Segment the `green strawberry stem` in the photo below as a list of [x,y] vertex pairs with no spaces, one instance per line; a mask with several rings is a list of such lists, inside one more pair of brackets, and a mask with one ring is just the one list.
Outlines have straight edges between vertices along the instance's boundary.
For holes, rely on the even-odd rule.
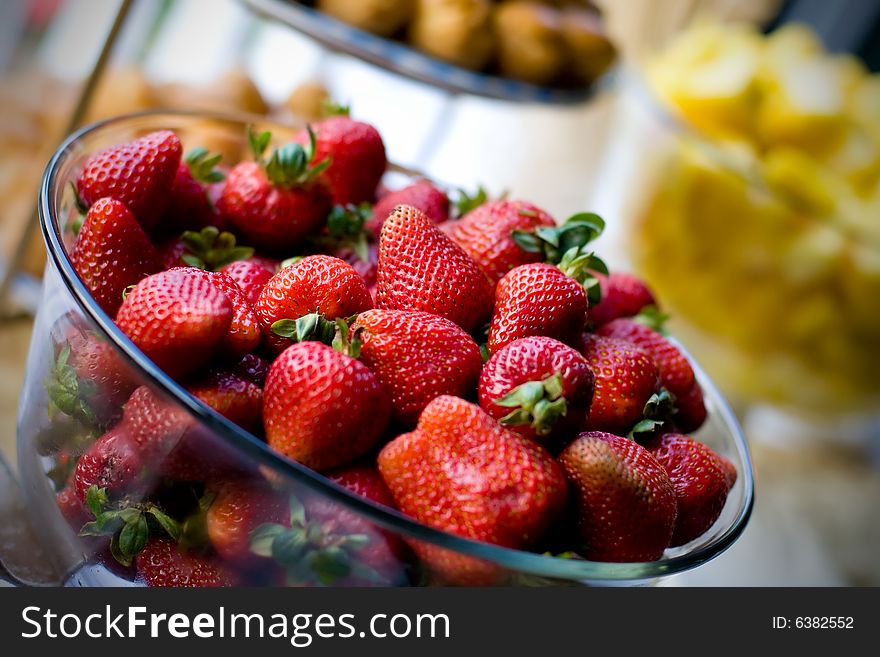
[[656,305],[648,305],[641,309],[637,315],[632,319],[635,321],[663,335],[667,335],[668,333],[665,328],[665,324],[671,316],[661,311]]
[[559,264],[565,255],[573,249],[579,252],[601,235],[605,227],[605,222],[600,216],[594,213],[580,213],[572,216],[559,226],[541,226],[531,231],[515,230],[510,235],[519,247],[528,252],[542,254],[545,261],[551,264]]
[[368,203],[362,203],[358,205],[351,204],[334,206],[327,217],[327,234],[313,240],[317,245],[331,251],[347,247],[352,249],[359,259],[365,262],[369,261],[369,242],[368,233],[364,228],[365,223],[372,215],[372,205]]
[[271,325],[270,329],[273,334],[290,339],[295,342],[318,341],[331,346],[336,335],[337,326],[335,322],[327,319],[319,313],[311,313],[296,319],[282,319],[275,322]]
[[45,385],[50,403],[49,413],[51,418],[57,410],[64,414],[81,420],[91,425],[97,424],[96,414],[85,400],[97,394],[97,388],[94,382],[80,379],[77,375],[75,369],[68,364],[71,353],[71,348],[68,342],[61,350],[56,358]]
[[234,261],[245,260],[253,255],[254,249],[250,247],[236,245],[236,236],[226,231],[221,231],[213,226],[208,226],[198,232],[192,231],[185,231],[181,237],[186,252],[180,258],[188,265],[201,269],[216,271]]
[[350,117],[351,113],[351,106],[349,105],[343,104],[333,99],[326,99],[322,105],[322,114],[326,117],[339,116]]
[[251,551],[259,556],[272,559],[286,570],[289,585],[313,584],[325,586],[331,585],[341,578],[352,576],[378,584],[388,584],[387,579],[371,568],[359,562],[357,552],[369,544],[371,538],[365,534],[355,534],[341,535],[328,532],[326,527],[319,521],[308,520],[305,508],[295,496],[290,497],[290,526],[273,523],[265,523],[255,528],[250,534]]
[[225,175],[215,167],[222,161],[222,154],[217,154],[211,155],[208,150],[202,147],[197,147],[188,152],[185,156],[184,160],[193,178],[197,181],[204,183],[216,183],[225,180]]
[[601,289],[599,281],[594,273],[607,274],[608,270],[606,263],[592,252],[583,252],[577,247],[572,247],[563,256],[557,266],[563,273],[577,281],[584,287],[590,307],[600,303],[601,297]]
[[86,493],[86,505],[96,520],[84,524],[79,533],[80,536],[111,536],[110,549],[113,556],[121,565],[130,566],[135,555],[143,549],[151,535],[158,533],[166,534],[176,541],[180,539],[180,527],[177,522],[154,504],[149,502],[129,506],[124,501],[117,504],[111,504],[105,489],[92,485]]
[[328,157],[316,164],[311,164],[315,154],[316,137],[310,125],[306,127],[309,137],[309,144],[306,149],[300,144],[293,142],[286,144],[280,148],[274,148],[267,162],[264,156],[271,140],[271,132],[267,131],[256,133],[250,125],[247,132],[249,145],[256,161],[264,170],[269,181],[274,185],[288,189],[308,184],[330,166],[332,159]]
[[675,403],[676,397],[664,387],[659,392],[652,395],[644,406],[642,418],[626,436],[638,442],[644,442],[652,437],[655,432],[671,421],[674,416],[678,411]]
[[[479,185],[477,189],[474,193],[470,193],[462,189],[458,189],[458,194],[454,204],[456,211],[456,217],[460,218],[467,214],[471,211],[484,204],[489,200],[489,193],[483,185]],[[502,197],[506,196],[506,192]]]
[[513,409],[510,413],[501,418],[500,423],[506,426],[517,426],[528,425],[533,427],[538,435],[545,436],[550,433],[558,420],[567,414],[567,403],[563,393],[563,383],[561,374],[557,373],[539,381],[530,381],[519,385],[494,403],[500,406]]

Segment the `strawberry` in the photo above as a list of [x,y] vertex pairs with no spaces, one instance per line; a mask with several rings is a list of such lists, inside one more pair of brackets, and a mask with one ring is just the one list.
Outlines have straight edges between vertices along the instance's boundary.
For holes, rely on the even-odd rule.
[[173,587],[177,588],[204,587],[228,587],[240,584],[238,575],[214,556],[184,550],[171,539],[151,539],[135,558],[138,581],[150,587]]
[[103,149],[90,156],[85,163],[76,183],[78,195],[87,206],[91,206],[101,198],[110,197],[124,204],[131,212],[145,231],[149,232],[155,225],[169,198],[182,153],[181,142],[172,131],[163,130],[146,135],[133,141]]
[[179,161],[169,193],[169,198],[159,226],[163,231],[178,234],[184,230],[198,230],[210,226],[220,227],[221,219],[209,198],[207,185],[221,183],[226,176],[216,168],[222,155],[210,155],[205,148],[195,148]]
[[[347,116],[332,116],[317,123],[314,127],[316,140],[311,159],[312,163],[330,161],[329,165],[321,176],[329,187],[333,203],[338,205],[355,204],[373,200],[374,193],[386,169],[387,162],[384,144],[378,131],[371,125],[353,120]],[[302,130],[295,139],[303,144],[309,142],[311,131]]]
[[678,513],[671,541],[672,546],[683,545],[700,536],[710,528],[721,514],[729,491],[736,479],[736,470],[734,465],[702,443],[682,434],[664,434],[648,444],[647,449],[665,469],[673,485],[677,502]]
[[241,566],[251,565],[260,558],[250,550],[250,534],[260,525],[266,523],[289,523],[289,510],[287,496],[276,491],[262,479],[245,478],[225,481],[209,492],[214,496],[205,516],[207,534],[214,549],[225,560],[233,562]]
[[[232,308],[232,316],[228,330],[220,345],[220,356],[230,362],[236,362],[252,351],[261,343],[261,331],[259,319],[251,305],[245,298],[242,290],[234,280],[223,272],[211,272],[186,268],[178,269],[192,276],[197,271],[217,289],[222,292],[230,303]],[[169,271],[179,270],[175,268]]]
[[551,337],[569,345],[576,344],[585,326],[588,305],[587,296],[582,284],[553,265],[542,263],[519,265],[507,273],[499,282],[495,292],[495,310],[490,324],[488,346],[490,353],[497,353],[501,348],[517,339],[537,335]]
[[268,375],[264,391],[264,423],[267,442],[277,451],[316,470],[326,470],[345,464],[364,454],[376,445],[385,430],[390,414],[390,401],[378,380],[364,364],[321,343],[305,342],[290,346],[275,360]]
[[538,227],[555,227],[554,218],[538,207],[526,202],[502,200],[484,203],[459,220],[442,225],[442,229],[474,259],[492,283],[496,284],[507,272],[517,266],[543,260],[542,254],[527,251],[520,247],[514,239],[514,231],[532,231]]
[[100,307],[108,314],[113,316],[123,301],[123,293],[126,288],[137,283],[145,277],[158,271],[160,267],[158,254],[144,231],[124,204],[111,198],[101,198],[94,203],[88,212],[71,251],[71,263],[79,276]]
[[157,244],[156,248],[161,270],[165,270],[175,267],[188,266],[182,257],[187,253],[186,245],[177,236],[163,241]]
[[[502,427],[476,405],[451,396],[441,396],[432,401],[424,410],[414,431],[397,437],[382,449],[378,458],[379,470],[401,511],[430,526],[462,536],[511,548],[526,548],[536,543],[563,511],[566,503],[566,486],[562,469],[543,447]],[[491,566],[422,543],[412,546],[422,559],[444,579],[451,582],[468,583],[492,576]]]
[[270,367],[270,363],[255,354],[249,354],[241,358],[243,359],[231,367],[230,371],[234,374],[257,385],[262,388],[265,382]]
[[[315,339],[328,326],[325,321],[348,317],[372,308],[372,300],[363,279],[346,263],[337,258],[323,255],[313,255],[287,266],[271,278],[260,293],[256,308],[263,332],[272,347],[279,352],[293,340]],[[329,339],[334,327],[330,326]],[[314,320],[306,323],[303,318]]]
[[371,217],[366,223],[366,229],[378,240],[384,222],[398,205],[407,205],[415,208],[424,213],[426,217],[434,223],[440,225],[449,218],[449,199],[445,193],[426,180],[419,180],[414,183],[397,191],[393,191],[383,196],[373,207]]
[[391,398],[394,416],[401,424],[414,426],[419,415],[432,399],[441,395],[466,396],[475,386],[482,364],[479,347],[469,335],[451,321],[429,313],[392,310],[370,310],[359,315],[353,328],[356,335],[363,343],[359,357],[374,373]]
[[229,371],[215,369],[209,371],[187,384],[186,390],[219,413],[245,430],[253,432],[261,427],[262,415],[262,390],[258,385]]
[[274,273],[258,262],[240,260],[225,265],[220,271],[230,277],[240,288],[245,299],[251,306],[256,306],[260,293]]
[[273,151],[268,162],[263,156],[268,147],[272,134],[264,132],[259,134],[249,133],[250,144],[256,161],[239,163],[229,171],[217,203],[217,209],[230,228],[255,247],[276,253],[288,252],[298,246],[304,238],[318,229],[332,205],[330,193],[318,179],[321,172],[330,163],[326,160],[313,166],[308,165],[313,156],[314,142],[306,150],[298,144],[291,143]]
[[326,474],[333,481],[357,494],[374,502],[395,509],[394,499],[376,467],[370,464],[355,464],[342,467]]
[[376,244],[364,227],[365,223],[370,216],[371,210],[369,203],[363,203],[359,205],[334,206],[328,215],[325,230],[319,235],[311,240],[312,244],[318,251],[329,254],[345,261],[352,266],[365,281],[368,286],[375,283],[378,254]]
[[565,471],[573,500],[573,509],[583,556],[594,561],[628,562],[651,561],[659,559],[670,542],[676,518],[676,497],[673,485],[665,469],[646,449],[629,439],[602,432],[588,432],[580,435],[561,453],[559,459]]
[[490,316],[492,307],[492,286],[479,267],[467,253],[439,230],[423,213],[409,206],[398,206],[385,222],[380,239],[377,284],[378,307],[388,310],[424,311],[439,315],[454,322],[470,333]]
[[582,340],[582,352],[594,374],[594,390],[593,399],[585,427],[594,430],[628,432],[641,418],[645,405],[658,388],[659,374],[656,366],[646,352],[632,344],[618,339],[585,334]]
[[78,460],[74,473],[74,486],[77,496],[81,502],[85,504],[87,491],[93,486],[106,490],[110,495],[119,496],[127,494],[137,495],[141,487],[136,483],[144,466],[144,462],[137,444],[124,429],[117,426],[111,429],[96,440]]
[[574,349],[551,338],[540,336],[533,336],[513,341],[495,353],[484,366],[479,378],[479,400],[481,408],[502,424],[524,437],[542,442],[579,430],[583,425],[590,407],[592,395],[593,375],[584,357]]
[[688,432],[693,432],[700,428],[707,419],[707,410],[704,403],[702,387],[696,381],[693,386],[683,395],[676,398],[675,403],[677,411],[674,417],[675,424],[681,431]]
[[78,532],[83,525],[90,520],[87,509],[80,498],[74,485],[69,483],[56,494],[56,504],[60,512],[71,528]]
[[606,276],[600,273],[595,274],[599,280],[601,291],[601,301],[590,309],[590,322],[597,327],[618,318],[636,316],[643,308],[656,304],[654,296],[645,283],[638,278],[630,274],[621,272],[612,272]]
[[175,268],[149,277],[137,284],[128,295],[117,313],[116,322],[120,329],[152,360],[169,375],[176,378],[182,377],[206,364],[216,355],[227,336],[233,316],[233,306],[225,294],[200,270],[189,268]]
[[637,320],[626,318],[620,318],[611,321],[598,328],[596,332],[598,335],[620,339],[635,345],[645,351],[653,360],[659,371],[661,385],[671,392],[676,398],[685,396],[695,384],[694,372],[689,362],[683,353],[660,333]]
[[56,356],[47,385],[47,393],[53,405],[66,414],[91,424],[108,426],[118,419],[121,406],[136,386],[116,349],[96,332],[68,325],[65,336],[56,347]]

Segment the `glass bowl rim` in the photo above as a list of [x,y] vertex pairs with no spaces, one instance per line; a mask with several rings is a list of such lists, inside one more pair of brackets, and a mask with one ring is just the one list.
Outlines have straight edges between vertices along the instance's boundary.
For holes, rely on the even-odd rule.
[[[239,427],[194,397],[144,355],[98,305],[76,273],[63,245],[55,202],[59,172],[79,142],[109,128],[152,119],[157,121],[152,129],[161,130],[162,117],[173,119],[201,119],[244,126],[250,123],[271,124],[283,130],[294,130],[296,126],[254,115],[182,110],[148,110],[105,119],[81,127],[64,140],[49,160],[40,185],[39,210],[41,229],[51,261],[82,312],[103,331],[114,347],[148,384],[156,386],[226,443],[254,460],[361,514],[382,527],[467,555],[485,559],[510,570],[556,579],[610,581],[646,580],[689,570],[718,556],[736,541],[746,526],[754,504],[754,481],[752,461],[744,434],[727,402],[696,362],[691,360],[700,383],[731,433],[742,465],[744,496],[735,518],[725,530],[705,545],[687,553],[650,562],[614,563],[562,558],[503,547],[458,536],[426,525],[398,511],[372,502],[332,481],[323,475],[279,454],[257,437]],[[390,170],[413,175],[414,171],[391,165]]]

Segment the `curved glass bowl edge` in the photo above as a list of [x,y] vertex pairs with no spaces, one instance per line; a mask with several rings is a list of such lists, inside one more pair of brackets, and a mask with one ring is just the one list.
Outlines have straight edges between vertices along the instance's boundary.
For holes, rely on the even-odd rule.
[[[105,334],[127,361],[142,373],[145,380],[163,389],[222,440],[234,448],[243,450],[250,458],[347,506],[381,526],[433,544],[493,562],[511,570],[556,579],[603,582],[649,580],[689,570],[717,557],[734,543],[745,528],[754,504],[754,481],[751,458],[745,437],[730,407],[712,382],[691,358],[697,377],[714,409],[731,432],[742,467],[743,499],[734,519],[726,529],[707,544],[687,553],[651,562],[617,563],[567,559],[501,547],[456,536],[422,524],[398,511],[375,505],[318,473],[279,454],[258,438],[245,431],[191,395],[142,353],[97,304],[77,275],[65,250],[56,217],[55,193],[59,168],[81,139],[108,126],[145,118],[161,121],[162,116],[190,117],[244,125],[250,121],[267,122],[265,117],[216,113],[152,110],[107,119],[82,127],[65,139],[48,162],[40,187],[39,208],[41,228],[51,263],[58,271],[65,286],[82,310]],[[395,171],[413,173],[396,166]]]

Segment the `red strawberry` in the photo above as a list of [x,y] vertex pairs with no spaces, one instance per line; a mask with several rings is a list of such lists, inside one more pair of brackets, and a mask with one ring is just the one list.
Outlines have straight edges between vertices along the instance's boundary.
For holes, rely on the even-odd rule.
[[128,295],[120,308],[116,318],[117,325],[147,356],[172,377],[182,377],[206,364],[217,353],[227,336],[233,316],[233,306],[224,293],[200,270],[192,268],[177,268],[150,276],[139,283]]
[[258,385],[231,372],[222,370],[211,370],[186,385],[186,389],[193,395],[228,419],[244,429],[252,432],[261,427],[262,413],[262,390]]
[[524,250],[514,240],[512,231],[531,231],[541,226],[548,227],[555,226],[554,218],[538,207],[523,201],[502,201],[489,202],[479,206],[459,220],[444,224],[442,229],[476,261],[493,284],[497,283],[507,272],[517,266],[543,260],[543,254]]
[[630,274],[621,272],[613,272],[606,276],[599,273],[595,274],[599,280],[601,291],[601,301],[590,309],[590,320],[594,326],[600,326],[612,320],[622,317],[630,317],[634,316],[647,306],[656,304],[655,298],[645,283],[638,278]]
[[54,405],[63,412],[91,424],[108,426],[118,419],[122,405],[136,386],[133,382],[128,370],[115,348],[97,333],[68,325],[64,339],[56,346],[57,352],[47,385],[47,392]]
[[[372,307],[372,300],[363,279],[346,263],[339,259],[323,255],[314,255],[305,258],[284,268],[269,280],[261,292],[255,308],[264,332],[273,348],[279,351],[289,344],[288,337],[300,340],[314,338],[324,324],[320,322],[310,324],[310,332],[304,332],[302,323],[296,323],[300,318],[317,315],[326,320],[349,317]],[[283,324],[276,324],[282,320],[292,320]]]
[[674,418],[675,425],[681,430],[687,432],[693,432],[700,428],[707,418],[707,410],[704,403],[702,387],[695,381],[694,385],[683,395],[679,396],[675,401],[677,412]]
[[304,238],[319,228],[332,205],[330,193],[317,178],[326,164],[308,165],[312,152],[297,144],[288,144],[279,149],[274,149],[268,162],[262,159],[272,135],[265,132],[258,135],[250,134],[251,146],[257,161],[239,163],[229,171],[217,204],[217,210],[235,232],[255,247],[275,253],[285,253],[297,247]]
[[365,365],[321,343],[303,342],[289,347],[275,361],[270,370],[264,391],[264,423],[267,442],[277,451],[314,469],[323,470],[340,466],[364,454],[376,445],[385,429],[390,413],[390,401],[378,380]]
[[588,429],[627,433],[642,416],[645,404],[657,389],[659,378],[657,367],[648,355],[641,349],[625,341],[585,333],[582,344],[582,352],[594,374],[594,394],[586,425]]
[[73,484],[69,484],[56,494],[56,503],[62,515],[74,531],[79,532],[83,525],[88,522],[91,518],[86,507],[77,492]]
[[122,302],[124,289],[160,269],[159,257],[147,236],[132,214],[121,202],[108,198],[102,198],[94,203],[88,212],[71,251],[71,263],[85,285],[102,309],[110,315],[114,315]]
[[[384,144],[378,131],[371,125],[353,120],[346,116],[333,116],[321,121],[314,126],[316,140],[312,164],[330,159],[330,164],[322,176],[330,190],[334,204],[343,205],[372,201],[374,193],[386,169],[387,162]],[[309,143],[310,135],[305,131],[301,131],[295,139],[303,144]]]
[[509,343],[521,338],[538,335],[551,337],[569,345],[577,344],[586,322],[588,302],[583,285],[553,265],[542,263],[534,263],[518,266],[505,275],[499,282],[495,292],[495,308],[490,325],[488,347],[493,354]]
[[384,223],[380,240],[377,285],[378,307],[388,310],[404,310],[429,312],[451,320],[470,333],[491,315],[492,301],[491,284],[471,257],[433,224],[423,213],[409,206],[398,206]]
[[78,460],[74,473],[74,487],[80,502],[85,503],[87,490],[93,486],[106,490],[112,496],[120,496],[130,493],[136,496],[141,488],[136,484],[145,464],[137,445],[124,430],[117,426],[111,429],[96,440]]
[[167,232],[179,234],[185,230],[198,230],[210,226],[221,227],[222,220],[209,198],[207,185],[221,183],[225,177],[216,167],[221,158],[220,154],[211,156],[204,148],[196,148],[189,152],[179,163],[170,191],[168,202],[160,222],[160,228]]
[[321,251],[343,260],[352,266],[369,286],[375,283],[378,254],[378,247],[364,227],[366,221],[370,216],[370,207],[368,203],[359,205],[335,206],[328,215],[326,229],[322,234],[312,239],[312,243]]
[[262,388],[263,386],[271,364],[267,361],[255,354],[248,354],[240,361],[229,369],[234,374],[253,383]]
[[[220,346],[220,355],[225,359],[234,363],[252,351],[261,343],[261,329],[259,319],[251,305],[245,298],[243,291],[231,277],[222,272],[210,272],[199,270],[194,271],[200,271],[207,280],[226,296],[232,307],[232,316],[228,330]],[[187,268],[180,268],[180,270],[192,274],[194,270]]]
[[370,464],[356,464],[337,469],[327,474],[328,478],[351,491],[376,503],[392,508],[396,508],[393,497],[390,492],[376,467]]
[[229,587],[238,585],[240,581],[238,575],[214,556],[185,551],[171,539],[151,539],[135,558],[137,580],[150,587],[173,587],[177,588],[204,587]]
[[475,386],[482,364],[480,350],[472,338],[453,322],[430,313],[387,310],[370,310],[359,315],[354,330],[363,343],[359,357],[373,372],[390,395],[395,418],[404,425],[413,426],[419,415],[432,399],[441,395],[466,396]]
[[426,180],[420,180],[402,189],[385,194],[375,205],[372,210],[372,216],[365,226],[375,238],[379,238],[382,226],[387,218],[398,205],[407,205],[421,211],[435,224],[441,224],[449,219],[449,199],[445,193]]
[[247,301],[251,306],[255,306],[262,290],[275,273],[258,262],[239,260],[226,265],[220,271],[228,276],[237,283]]
[[281,260],[264,254],[255,254],[245,260],[248,262],[258,264],[264,267],[274,275],[276,273],[281,269]]
[[629,439],[602,432],[588,432],[580,435],[561,453],[559,459],[565,471],[573,498],[575,516],[583,556],[590,560],[618,562],[654,561],[660,558],[671,539],[676,518],[676,497],[672,482],[663,467],[646,449]]
[[639,322],[628,318],[621,318],[610,321],[595,331],[598,335],[620,339],[640,347],[651,357],[659,370],[661,385],[671,392],[676,398],[685,396],[695,384],[694,372],[687,358],[675,345],[658,332]]
[[151,231],[168,200],[181,157],[182,149],[179,139],[173,132],[165,130],[152,133],[135,140],[98,151],[86,161],[76,184],[79,196],[89,207],[105,196],[122,202],[133,214],[144,230]]
[[593,375],[584,357],[577,351],[551,338],[535,336],[513,341],[494,354],[483,368],[479,382],[479,405],[496,420],[524,437],[542,442],[579,430],[583,425],[590,407],[593,383]]
[[245,566],[252,564],[260,558],[251,551],[251,533],[261,524],[268,523],[289,524],[290,513],[287,496],[276,491],[262,479],[234,479],[222,483],[211,491],[215,496],[205,516],[207,533],[213,547],[223,559]]
[[[502,427],[475,405],[455,397],[440,396],[426,407],[414,432],[401,435],[385,446],[379,454],[378,467],[400,510],[425,524],[462,536],[511,548],[525,548],[535,544],[563,511],[566,501],[566,486],[561,468],[541,446]],[[492,577],[491,566],[418,542],[413,548],[441,577],[452,582],[470,582]]]
[[[648,445],[648,450],[667,471],[675,491],[678,513],[671,542],[672,546],[683,545],[700,536],[710,528],[721,514],[729,491],[736,479],[736,469],[730,462],[702,443],[682,434],[666,434],[657,438]],[[734,475],[731,481],[730,472]]]
[[161,270],[169,269],[175,267],[188,266],[182,257],[187,253],[186,245],[177,237],[165,240],[158,244],[156,248]]

